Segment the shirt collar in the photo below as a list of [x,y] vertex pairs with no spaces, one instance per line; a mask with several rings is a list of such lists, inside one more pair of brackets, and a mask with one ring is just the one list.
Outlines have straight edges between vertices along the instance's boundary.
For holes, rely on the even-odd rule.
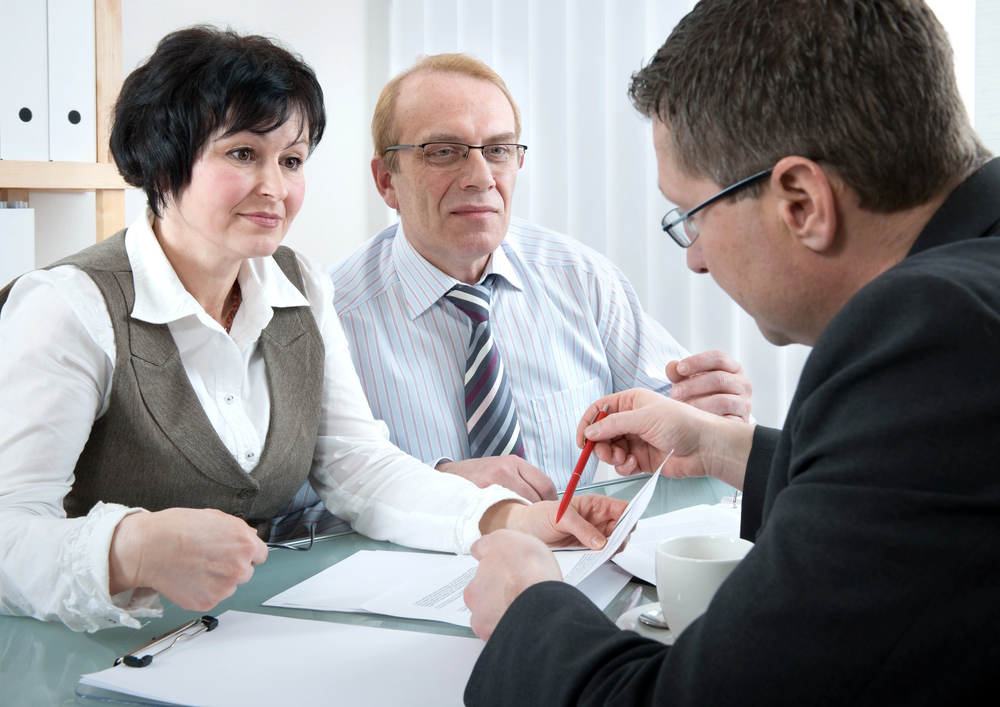
[[[131,264],[135,294],[135,300],[131,316],[136,319],[156,324],[169,323],[188,316],[196,316],[205,324],[219,326],[184,287],[163,252],[151,227],[153,216],[148,208],[146,214],[138,219],[128,228],[125,239],[126,250]],[[288,307],[309,306],[308,300],[288,279],[272,257],[246,259],[242,264],[238,276],[243,302],[239,309],[247,327],[262,331],[273,315],[273,307]]]
[[[411,321],[416,319],[442,298],[459,281],[444,273],[418,253],[405,236],[402,223],[400,222],[393,240],[392,251],[393,262],[402,286],[403,294]],[[505,250],[511,246],[504,239],[492,253],[482,276],[480,283],[490,274],[495,274],[517,290],[522,290],[523,286]]]

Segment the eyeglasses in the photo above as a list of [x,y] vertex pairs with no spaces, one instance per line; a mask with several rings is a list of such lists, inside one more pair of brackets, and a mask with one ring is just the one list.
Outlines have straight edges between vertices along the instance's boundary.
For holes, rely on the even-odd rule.
[[407,149],[421,149],[425,166],[436,170],[449,171],[460,168],[472,150],[476,149],[480,150],[485,160],[493,170],[520,169],[527,146],[518,144],[492,144],[477,146],[454,143],[435,142],[416,145],[397,145],[386,148],[387,151]]
[[[663,217],[661,224],[664,231],[668,233],[677,244],[683,248],[690,247],[699,235],[697,224],[690,217],[715,202],[771,174],[773,167],[751,176],[723,190],[685,213],[676,208],[670,211]],[[679,227],[683,224],[683,228]]]
[[286,549],[296,551],[309,551],[315,542],[315,531],[316,523],[312,522],[308,524],[309,533],[308,544],[304,544],[306,539],[296,540],[288,542],[266,542],[265,545],[270,548]]

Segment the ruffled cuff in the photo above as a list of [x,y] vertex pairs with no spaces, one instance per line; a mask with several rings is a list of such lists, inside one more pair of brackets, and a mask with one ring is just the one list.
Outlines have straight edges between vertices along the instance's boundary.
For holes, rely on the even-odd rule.
[[134,512],[146,512],[142,509],[98,502],[90,511],[85,522],[78,527],[70,538],[61,564],[70,592],[63,604],[69,615],[64,618],[66,625],[75,631],[93,632],[103,628],[122,626],[141,628],[139,618],[163,616],[158,593],[148,588],[133,589],[111,597],[109,593],[109,555],[111,543],[117,526],[124,517]]
[[531,505],[528,501],[522,498],[512,491],[499,485],[494,484],[484,489],[471,499],[466,509],[459,517],[455,527],[456,532],[455,545],[459,554],[468,554],[473,543],[481,537],[479,525],[483,515],[492,506],[502,501],[509,500],[517,501],[525,505]]

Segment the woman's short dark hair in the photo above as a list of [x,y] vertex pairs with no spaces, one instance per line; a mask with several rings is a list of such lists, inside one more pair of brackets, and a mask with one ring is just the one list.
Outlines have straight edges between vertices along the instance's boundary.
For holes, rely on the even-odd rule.
[[326,122],[322,90],[314,72],[301,58],[267,38],[255,35],[242,36],[234,32],[207,26],[197,26],[169,33],[160,42],[150,58],[126,77],[115,106],[110,148],[121,174],[128,184],[144,189],[153,212],[159,217],[168,196],[175,195],[189,182],[193,164],[211,135],[220,129],[229,135],[247,130],[260,134],[268,133],[296,115],[304,121],[311,153],[322,137]]
[[[970,125],[955,79],[951,49],[944,29],[923,0],[703,0],[680,22],[649,64],[633,75],[629,96],[639,111],[668,125],[677,168],[725,187],[771,166],[785,156],[796,155],[823,162],[859,195],[861,207],[885,214],[921,204],[990,158]],[[741,191],[745,197],[760,194],[760,186]]]

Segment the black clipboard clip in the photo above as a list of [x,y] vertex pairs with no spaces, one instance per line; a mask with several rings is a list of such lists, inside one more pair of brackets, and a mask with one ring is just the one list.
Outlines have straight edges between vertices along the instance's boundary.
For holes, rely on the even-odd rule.
[[[214,630],[218,625],[218,619],[212,616],[205,615],[198,619],[193,620],[161,636],[154,638],[131,653],[116,658],[113,665],[117,666],[123,663],[129,667],[138,668],[145,667],[151,664],[154,656],[158,655],[172,648],[179,640],[188,639],[201,633]],[[166,646],[150,654],[138,656],[150,648],[166,641],[171,641]]]

